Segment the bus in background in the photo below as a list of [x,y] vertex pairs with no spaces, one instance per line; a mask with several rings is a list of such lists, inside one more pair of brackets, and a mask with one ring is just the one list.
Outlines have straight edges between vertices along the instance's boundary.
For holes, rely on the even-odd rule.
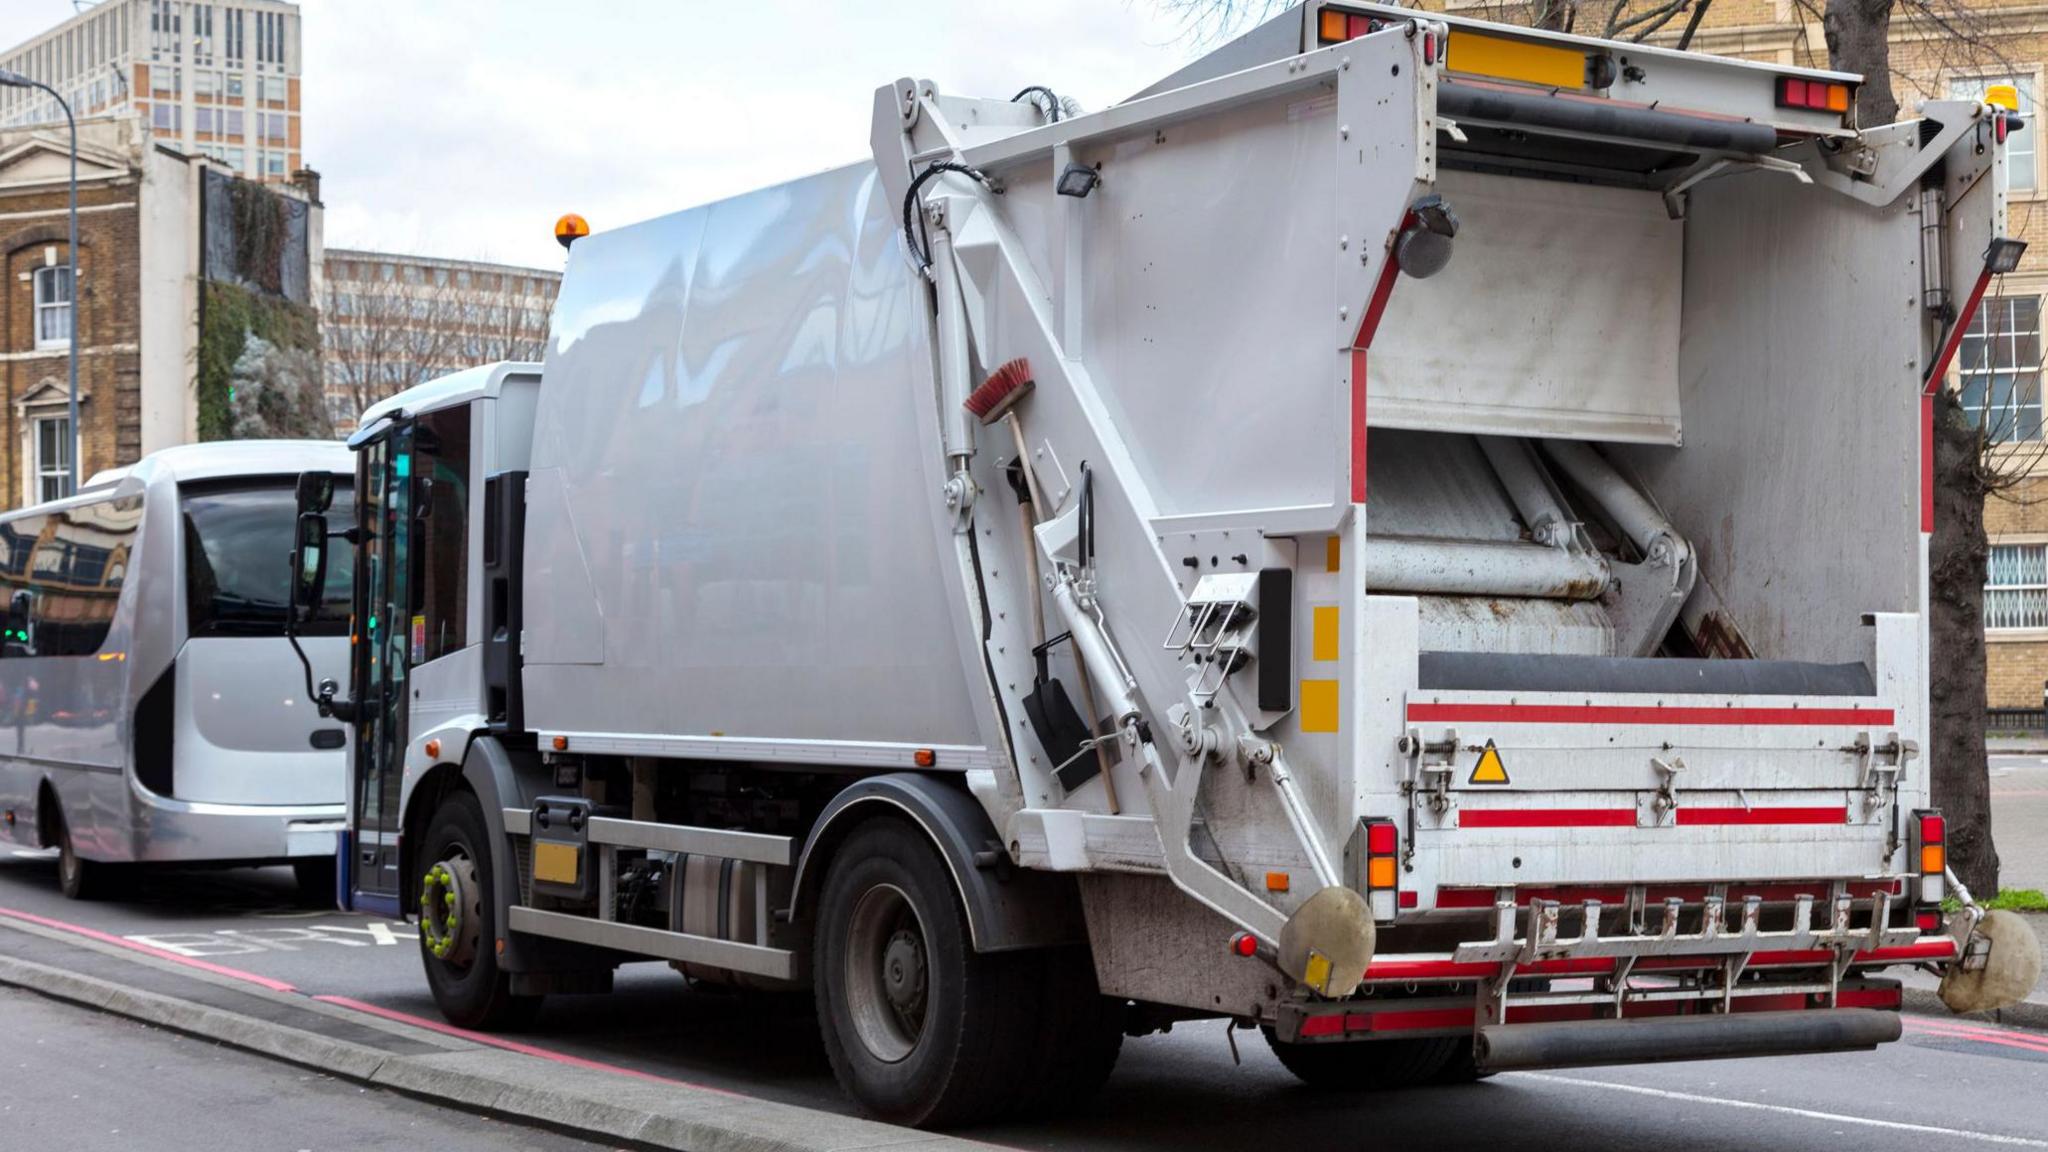
[[[105,890],[115,868],[130,864],[291,865],[307,899],[332,903],[337,835],[344,822],[346,732],[303,698],[300,663],[285,636],[298,473],[352,471],[352,454],[339,442],[246,441],[167,448],[125,468],[98,473],[76,495],[0,516],[0,840],[58,850],[63,894],[85,899]],[[346,676],[349,566],[342,564],[320,608],[298,629],[307,653],[320,675]]]

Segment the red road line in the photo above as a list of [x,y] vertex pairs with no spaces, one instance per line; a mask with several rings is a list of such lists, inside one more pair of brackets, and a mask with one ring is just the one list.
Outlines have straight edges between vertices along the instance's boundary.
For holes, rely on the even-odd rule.
[[531,1056],[582,1069],[614,1073],[654,1082],[692,1088],[745,1099],[754,1099],[743,1094],[570,1055],[458,1027],[444,1022],[336,995],[313,995],[311,999],[524,1055]]
[[292,993],[298,990],[287,982],[181,955],[164,949],[142,944],[90,928],[7,908],[0,908],[0,915],[81,936],[195,969],[252,983],[277,992]]
[[2009,1034],[1953,1030],[1916,1021],[1910,1031],[1918,1035],[1964,1040],[2044,1054],[2048,1054],[2048,1043],[2035,1042],[2030,1038]]
[[461,1028],[435,1020],[339,996],[309,994],[286,982],[184,956],[83,926],[12,909],[0,908],[3,916],[91,939],[191,968],[251,983],[275,992],[296,995],[521,1054],[589,1070],[619,1074],[653,1082],[687,1087],[744,1099],[756,1099],[740,1093],[565,1054]]
[[1532,724],[1582,724],[1734,726],[1842,726],[1895,723],[1893,708],[1667,707],[1623,705],[1537,705],[1453,702],[1449,703],[1412,703],[1407,706],[1407,719],[1419,722],[1486,722]]

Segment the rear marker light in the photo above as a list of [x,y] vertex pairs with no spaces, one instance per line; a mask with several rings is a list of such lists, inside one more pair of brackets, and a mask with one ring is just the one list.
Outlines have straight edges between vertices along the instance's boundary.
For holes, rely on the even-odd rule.
[[1437,57],[1437,41],[1434,33],[1425,33],[1423,40],[1423,61],[1425,65],[1432,65],[1436,63]]
[[1932,934],[1942,932],[1943,924],[1942,914],[1938,911],[1922,911],[1916,914],[1916,925],[1923,934]]
[[1344,12],[1327,8],[1318,13],[1317,26],[1318,43],[1322,45],[1329,45],[1363,37],[1377,30],[1377,22],[1368,15]]
[[1397,826],[1389,819],[1366,820],[1363,827],[1365,852],[1363,886],[1375,920],[1384,922],[1393,920],[1405,894],[1399,892],[1399,870],[1398,861],[1399,839]]
[[1230,950],[1234,955],[1244,958],[1250,958],[1256,956],[1258,951],[1258,942],[1255,936],[1247,932],[1239,932],[1232,937],[1230,944]]
[[1266,872],[1265,881],[1267,890],[1271,892],[1288,892],[1291,888],[1291,878],[1288,872],[1281,871]]
[[1850,106],[1850,88],[1846,84],[1792,77],[1783,77],[1778,81],[1777,106],[1846,113]]
[[1938,907],[1946,896],[1945,818],[1936,810],[1922,810],[1914,814],[1910,867],[1919,873],[1916,891],[1916,918],[1932,912],[1939,918]]

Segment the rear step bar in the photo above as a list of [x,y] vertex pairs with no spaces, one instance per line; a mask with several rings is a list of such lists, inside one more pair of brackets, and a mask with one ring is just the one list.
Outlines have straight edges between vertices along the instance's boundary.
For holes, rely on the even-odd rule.
[[1593,1066],[1868,1050],[1899,1039],[1903,1028],[1898,1013],[1861,1007],[1827,1010],[1684,1016],[1652,1019],[1596,1020],[1481,1026],[1476,1033],[1475,1062],[1484,1071]]

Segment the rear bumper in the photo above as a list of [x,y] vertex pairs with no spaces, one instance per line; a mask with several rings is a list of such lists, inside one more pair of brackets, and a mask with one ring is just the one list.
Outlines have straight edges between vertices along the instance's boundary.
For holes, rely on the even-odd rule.
[[134,795],[133,859],[140,862],[182,863],[289,860],[335,856],[339,835],[347,823],[345,804],[284,805],[240,805],[179,801],[138,792]]

